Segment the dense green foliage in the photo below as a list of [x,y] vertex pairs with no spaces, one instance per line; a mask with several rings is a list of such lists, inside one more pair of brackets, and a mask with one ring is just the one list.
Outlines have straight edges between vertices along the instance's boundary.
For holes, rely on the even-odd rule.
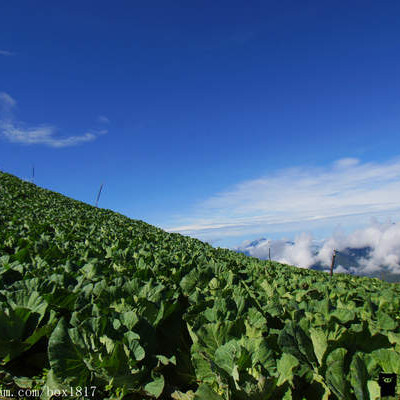
[[100,398],[214,400],[221,399],[376,399],[379,395],[378,372],[400,372],[400,286],[373,279],[336,274],[331,280],[327,274],[259,260],[224,249],[216,249],[195,239],[168,233],[140,221],[132,220],[109,210],[99,209],[40,188],[4,173],[0,174],[0,381],[4,388],[19,387],[55,389],[96,386],[95,397]]

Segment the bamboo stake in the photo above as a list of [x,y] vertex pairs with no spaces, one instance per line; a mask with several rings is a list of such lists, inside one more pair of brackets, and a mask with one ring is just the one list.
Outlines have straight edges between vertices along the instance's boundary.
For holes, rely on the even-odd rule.
[[332,278],[334,266],[335,264],[335,260],[337,251],[335,248],[333,251],[332,257],[332,261],[330,271],[330,275]]
[[98,207],[98,204],[99,200],[102,190],[103,187],[103,183],[102,183],[99,190],[97,197],[95,206]]

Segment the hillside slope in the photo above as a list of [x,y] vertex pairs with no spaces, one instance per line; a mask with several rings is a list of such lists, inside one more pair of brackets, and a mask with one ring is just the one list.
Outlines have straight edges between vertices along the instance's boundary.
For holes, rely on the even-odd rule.
[[[0,333],[0,388],[40,388],[44,400],[57,390],[75,388],[71,397],[143,399],[152,398],[173,399],[359,399],[378,398],[379,392],[377,381],[379,372],[400,372],[400,287],[377,280],[337,274],[331,280],[327,274],[259,260],[224,249],[216,249],[195,239],[165,232],[141,221],[137,221],[108,210],[99,209],[38,187],[0,171]],[[89,393],[77,390],[84,387]]]

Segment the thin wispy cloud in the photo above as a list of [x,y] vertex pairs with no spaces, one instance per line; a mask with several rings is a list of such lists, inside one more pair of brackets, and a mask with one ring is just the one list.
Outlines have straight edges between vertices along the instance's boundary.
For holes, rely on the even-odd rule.
[[8,94],[4,92],[0,92],[0,104],[1,108],[0,110],[3,112],[9,112],[13,109],[12,108],[16,106],[16,101]]
[[15,54],[16,53],[5,50],[0,50],[0,56],[14,56]]
[[325,168],[299,167],[281,170],[260,178],[240,183],[230,189],[221,192],[199,204],[195,205],[188,216],[179,216],[168,230],[198,237],[205,240],[217,237],[240,236],[261,233],[289,231],[288,227],[299,226],[303,231],[316,222],[322,226],[327,223],[355,221],[360,221],[372,216],[379,217],[400,215],[400,206],[397,200],[400,196],[400,159],[379,163],[362,163],[353,157],[339,160]]
[[1,126],[2,133],[5,138],[12,143],[31,144],[41,144],[56,148],[67,147],[77,145],[86,142],[92,141],[97,137],[92,133],[86,133],[80,136],[71,136],[64,138],[60,138],[56,137],[56,128],[52,126],[46,126],[46,125],[35,127],[27,127],[22,125],[19,127],[12,123],[3,123]]
[[103,115],[99,115],[97,119],[98,122],[102,124],[110,124],[110,119],[107,117]]
[[55,126],[47,124],[43,124],[36,126],[31,126],[21,121],[15,119],[14,114],[14,110],[17,103],[9,94],[2,92],[0,94],[0,133],[3,138],[12,143],[16,143],[28,145],[43,145],[55,148],[59,148],[75,146],[84,143],[93,141],[100,135],[108,133],[107,129],[96,130],[92,130],[81,135],[75,135],[64,137],[58,136],[58,130]]

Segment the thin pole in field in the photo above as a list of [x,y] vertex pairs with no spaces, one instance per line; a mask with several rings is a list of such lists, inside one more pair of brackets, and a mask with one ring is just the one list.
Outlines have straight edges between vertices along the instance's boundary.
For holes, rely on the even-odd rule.
[[98,207],[98,204],[100,196],[102,191],[103,185],[103,183],[102,183],[99,190],[96,201],[95,206]]
[[332,261],[330,271],[330,275],[332,278],[334,266],[335,264],[335,260],[337,251],[335,248],[333,251],[332,257]]

